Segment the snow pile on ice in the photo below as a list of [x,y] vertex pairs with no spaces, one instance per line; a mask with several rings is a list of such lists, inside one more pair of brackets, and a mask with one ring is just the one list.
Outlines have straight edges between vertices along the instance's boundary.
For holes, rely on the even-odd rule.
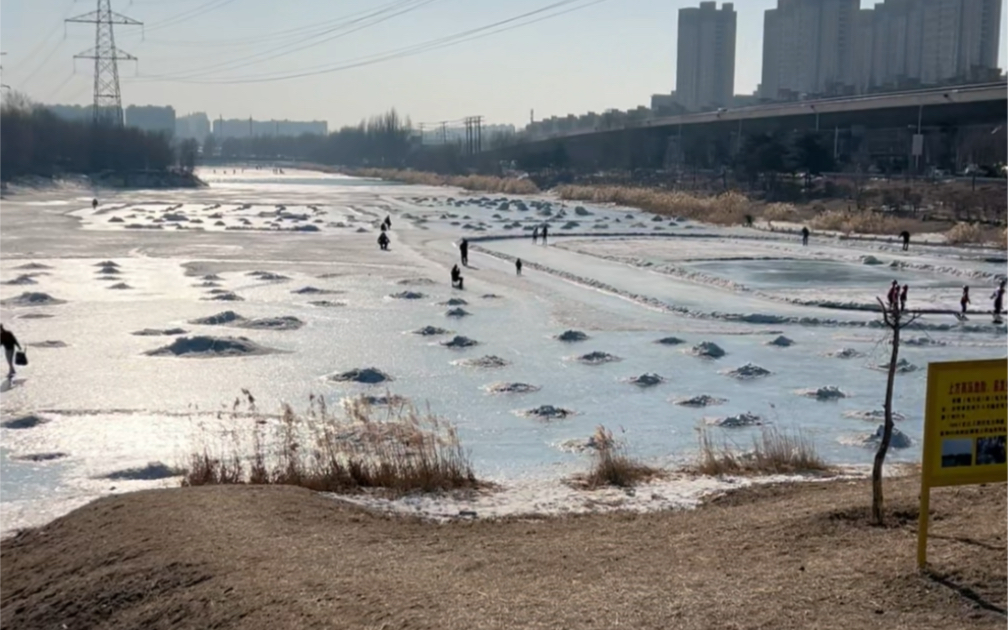
[[675,400],[675,404],[682,406],[699,408],[702,407],[719,405],[725,403],[726,399],[711,396],[704,394],[686,398],[682,398]]
[[846,359],[856,358],[864,356],[861,352],[851,348],[843,348],[836,351],[827,354],[827,356],[835,358]]
[[582,331],[572,330],[568,330],[554,337],[558,340],[566,342],[574,342],[583,341],[588,339],[588,335]]
[[478,345],[478,342],[465,336],[458,336],[458,335],[449,340],[440,342],[440,345],[452,348],[464,348]]
[[451,332],[445,329],[433,326],[428,325],[414,331],[413,330],[413,334],[424,336],[432,336],[448,334]]
[[394,380],[390,375],[376,368],[371,367],[369,368],[357,368],[344,372],[330,376],[328,380],[339,382],[353,382],[365,384],[376,384]]
[[[862,435],[853,440],[849,440],[841,439],[841,442],[873,448],[877,447],[881,442],[884,429],[884,425],[880,424],[873,433],[866,435]],[[903,449],[911,447],[914,441],[908,436],[897,428],[893,427],[889,447],[896,449]]]
[[792,346],[795,342],[791,339],[785,336],[781,335],[766,343],[766,345],[770,346],[786,348]]
[[[877,422],[885,421],[885,413],[883,409],[874,409],[872,410],[847,411],[843,415],[849,418]],[[892,415],[894,421],[899,422],[903,421],[907,418],[902,414],[894,411]]]
[[846,398],[848,395],[835,386],[825,386],[817,389],[800,390],[798,393],[803,396],[815,399],[821,401],[831,401]]
[[338,291],[334,291],[330,290],[322,289],[312,286],[306,286],[299,289],[293,290],[290,292],[294,294],[309,295],[318,295],[338,293]]
[[445,316],[458,318],[459,317],[464,317],[470,315],[470,313],[462,308],[458,307],[446,311]]
[[145,329],[133,332],[132,335],[141,336],[172,336],[186,334],[186,330],[180,328],[158,329],[145,328]]
[[189,324],[200,325],[225,325],[246,320],[245,318],[233,311],[227,310],[207,317],[190,320]]
[[235,326],[246,329],[263,330],[288,331],[297,330],[304,326],[306,323],[294,316],[281,316],[277,317],[272,317],[241,321],[234,324]]
[[[896,372],[901,374],[914,372],[921,368],[909,362],[904,358],[900,358],[896,364]],[[884,364],[876,364],[875,369],[882,371],[888,371],[890,366],[889,362]]]
[[480,297],[483,299],[493,300],[494,299],[499,299],[502,297],[501,296],[491,293],[487,293],[489,294],[484,294]]
[[395,284],[401,285],[428,286],[437,284],[434,280],[424,277],[417,277],[415,278],[406,278],[398,280]]
[[600,351],[594,351],[577,357],[577,361],[589,365],[599,365],[607,363],[620,361],[622,358]]
[[269,354],[277,351],[262,346],[251,340],[244,337],[226,337],[194,336],[177,338],[172,344],[146,352],[150,356],[176,356],[190,358],[232,357],[237,356],[248,356]]
[[694,346],[690,351],[690,353],[697,357],[715,359],[725,356],[725,351],[715,343],[706,341]]
[[482,368],[501,368],[511,364],[506,360],[494,355],[487,355],[485,356],[473,359],[461,359],[453,362],[454,364],[462,366]]
[[628,382],[642,388],[654,386],[662,383],[666,380],[657,374],[653,373],[645,373],[638,376],[632,377],[628,380]]
[[525,383],[515,382],[501,382],[488,385],[484,388],[490,393],[498,394],[513,393],[531,393],[539,391],[541,387]]
[[47,340],[44,341],[29,343],[27,345],[34,348],[51,349],[65,348],[68,346],[65,342],[57,340]]
[[521,412],[523,416],[546,421],[553,420],[564,419],[575,414],[573,411],[547,404]]
[[598,448],[598,443],[593,435],[586,438],[575,438],[564,440],[558,443],[557,447],[564,452],[581,453]]
[[0,301],[0,304],[7,306],[47,306],[63,304],[66,301],[54,298],[47,293],[41,292],[24,292],[18,296]]
[[736,415],[718,418],[705,418],[704,422],[709,425],[725,428],[737,428],[753,426],[760,426],[765,422],[760,416],[748,412],[744,412]]
[[183,474],[180,470],[173,468],[161,462],[152,462],[142,467],[132,468],[116,471],[103,476],[102,479],[115,480],[127,480],[148,481],[164,479],[179,476]]
[[124,290],[133,289],[130,285],[124,282],[120,282],[115,284],[108,287],[108,289],[117,290]]
[[4,282],[4,284],[9,285],[32,285],[37,284],[37,281],[33,279],[31,275],[27,274],[22,274],[13,279]]
[[49,270],[54,268],[52,267],[41,263],[31,262],[16,266],[15,269],[22,270]]
[[665,337],[658,340],[655,343],[672,346],[682,344],[686,342],[678,337],[670,336],[669,337]]
[[724,371],[722,373],[733,378],[740,380],[749,380],[768,376],[772,373],[768,370],[752,363],[748,363],[734,370]]
[[424,298],[426,295],[420,292],[412,291],[404,291],[392,294],[391,293],[389,297],[396,299],[415,300]]
[[346,306],[345,302],[338,301],[324,300],[317,301],[311,301],[307,303],[310,305],[320,307],[339,307]]
[[107,265],[100,268],[96,271],[96,274],[109,275],[115,275],[121,273],[117,265]]
[[452,298],[448,300],[438,304],[444,306],[461,306],[468,305],[467,301],[461,298]]
[[860,259],[863,265],[880,265],[884,263],[876,257],[872,255],[864,255],[860,257]]
[[22,429],[29,429],[47,423],[48,420],[33,414],[30,414],[6,421],[0,424],[3,428],[19,430]]
[[225,292],[218,293],[208,298],[201,298],[202,300],[217,301],[244,301],[244,298],[232,292],[228,291],[223,291]]
[[920,336],[922,337],[910,338],[902,340],[903,345],[917,347],[938,347],[947,345],[944,341],[933,339],[929,337]]
[[281,274],[264,271],[254,271],[247,274],[247,275],[252,276],[264,281],[274,281],[272,282],[290,280],[290,278]]

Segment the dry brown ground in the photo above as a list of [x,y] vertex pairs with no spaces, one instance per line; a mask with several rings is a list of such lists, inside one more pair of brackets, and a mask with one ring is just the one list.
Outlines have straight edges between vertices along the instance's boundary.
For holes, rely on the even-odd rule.
[[691,512],[638,515],[622,514],[545,520],[435,524],[370,514],[304,490],[286,487],[208,487],[144,492],[101,499],[40,529],[21,534],[0,544],[0,626],[11,629],[86,628],[438,628],[627,628],[902,629],[1004,628],[1006,624],[1006,489],[1004,484],[938,490],[932,500],[934,526],[930,554],[936,576],[915,571],[917,481],[907,478],[887,482],[889,525],[881,528],[867,525],[868,483],[843,481],[766,487],[729,494]]

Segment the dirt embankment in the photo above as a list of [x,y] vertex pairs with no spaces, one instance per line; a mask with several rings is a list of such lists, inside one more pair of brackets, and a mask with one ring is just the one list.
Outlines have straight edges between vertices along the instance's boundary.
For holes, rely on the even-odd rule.
[[1006,591],[1005,484],[935,491],[930,556],[936,574],[920,575],[914,567],[918,483],[912,479],[887,481],[888,526],[868,525],[869,484],[864,481],[815,483],[757,488],[728,495],[690,512],[493,522],[463,522],[441,525],[374,515],[310,492],[287,487],[210,487],[144,492],[101,499],[47,526],[1,543],[0,625],[6,628],[414,628],[744,628],[895,629],[1004,628]]

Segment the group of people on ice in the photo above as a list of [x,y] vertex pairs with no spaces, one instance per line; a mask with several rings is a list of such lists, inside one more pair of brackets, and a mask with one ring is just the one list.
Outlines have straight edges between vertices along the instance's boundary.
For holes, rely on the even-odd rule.
[[[898,280],[893,280],[887,295],[888,308],[894,313],[905,312],[908,293],[908,284],[900,286]],[[990,297],[993,301],[993,316],[995,323],[1000,322],[1004,304],[1004,297],[1008,279],[1001,279],[997,288]],[[960,299],[960,312],[956,315],[960,320],[965,319],[971,301],[970,296],[970,288],[967,284],[963,289]]]

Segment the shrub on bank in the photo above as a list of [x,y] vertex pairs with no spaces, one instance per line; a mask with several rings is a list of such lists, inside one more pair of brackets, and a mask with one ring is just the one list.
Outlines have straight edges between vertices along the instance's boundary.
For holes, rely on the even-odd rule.
[[347,174],[363,177],[376,178],[416,185],[443,186],[450,186],[472,191],[501,193],[514,195],[533,194],[540,192],[534,182],[528,179],[503,178],[494,176],[480,175],[444,175],[422,171],[395,169],[362,168],[350,170]]
[[562,199],[603,204],[607,203],[638,208],[657,214],[667,216],[681,216],[710,223],[724,225],[735,225],[745,223],[745,217],[752,205],[746,196],[733,191],[726,192],[715,196],[698,196],[679,191],[669,191],[654,189],[618,186],[590,186],[566,185],[558,187],[556,191]]
[[982,244],[988,239],[984,229],[980,225],[973,223],[965,223],[961,222],[956,224],[945,233],[945,239],[947,243],[955,245],[970,244]]
[[799,429],[792,433],[772,427],[763,427],[759,435],[753,437],[753,450],[743,451],[729,445],[726,440],[717,445],[709,427],[700,427],[699,432],[700,458],[696,466],[697,472],[707,475],[747,475],[816,472],[827,471],[828,467],[819,456],[812,441]]
[[611,431],[600,424],[591,439],[593,447],[592,466],[588,473],[575,477],[573,481],[577,485],[584,488],[591,489],[608,486],[623,487],[631,487],[660,475],[660,471],[633,459],[627,452],[625,443],[616,440]]
[[898,234],[901,230],[901,225],[897,220],[872,211],[860,211],[854,212],[839,210],[829,210],[818,215],[811,220],[810,224],[813,229],[835,231],[847,234],[855,233],[860,234]]
[[345,404],[341,414],[334,414],[327,409],[323,399],[312,397],[307,413],[298,415],[286,404],[279,420],[270,420],[260,415],[245,418],[233,417],[232,421],[248,423],[231,431],[231,444],[213,449],[205,445],[191,455],[183,476],[183,486],[244,483],[294,485],[318,491],[351,492],[367,489],[382,489],[398,493],[445,491],[479,486],[468,455],[463,448],[453,425],[431,414],[421,414],[408,404],[390,409],[385,418],[378,419],[375,409],[361,398]]

